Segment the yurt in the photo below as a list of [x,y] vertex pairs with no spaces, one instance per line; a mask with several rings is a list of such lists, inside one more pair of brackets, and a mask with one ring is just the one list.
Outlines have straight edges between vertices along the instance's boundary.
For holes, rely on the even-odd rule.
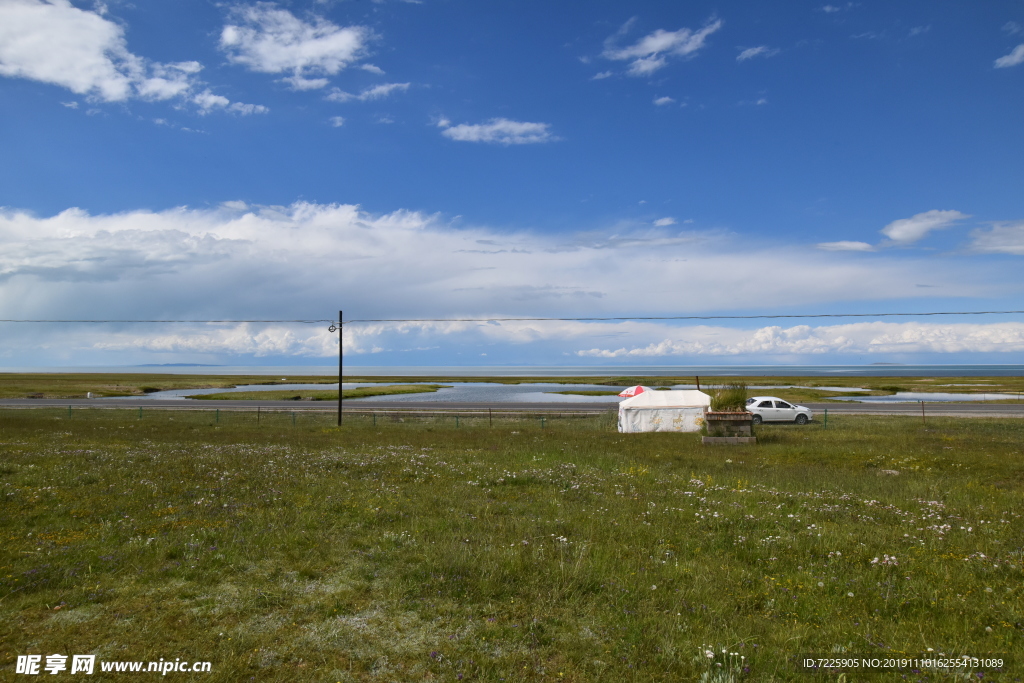
[[647,432],[699,432],[704,422],[704,412],[710,406],[711,398],[708,394],[694,390],[678,390],[676,391],[646,391],[619,403],[618,424],[618,431],[624,433]]

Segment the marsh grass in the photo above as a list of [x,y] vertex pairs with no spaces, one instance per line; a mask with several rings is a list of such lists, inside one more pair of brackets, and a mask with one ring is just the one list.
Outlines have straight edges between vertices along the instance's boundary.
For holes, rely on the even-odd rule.
[[712,411],[743,411],[746,407],[746,401],[748,393],[746,385],[741,383],[731,383],[711,389],[711,403],[710,407]]
[[[0,411],[0,670],[11,675],[16,654],[96,653],[100,660],[210,659],[209,681],[490,680],[580,681],[817,680],[793,668],[797,653],[1008,653],[1022,663],[1023,421],[931,419],[925,428],[911,418],[843,417],[830,419],[828,428],[762,425],[757,446],[705,447],[692,434],[617,434],[613,416],[567,419],[453,419],[410,418],[373,424],[371,416],[347,416],[344,429],[333,428],[330,414],[264,414],[234,413],[146,411],[40,411]],[[910,680],[948,680],[922,673]]]
[[336,378],[320,376],[297,376],[282,380],[261,375],[250,376],[230,375],[198,375],[150,373],[0,373],[0,398],[85,398],[90,392],[99,397],[142,395],[165,390],[203,388],[217,389],[233,387],[239,385],[269,385],[286,383],[337,383]]

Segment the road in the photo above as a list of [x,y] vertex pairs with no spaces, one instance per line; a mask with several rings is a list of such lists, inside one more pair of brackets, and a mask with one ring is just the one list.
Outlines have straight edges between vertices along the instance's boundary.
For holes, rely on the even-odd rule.
[[[26,408],[119,409],[238,410],[304,411],[336,411],[336,403],[324,401],[219,400],[215,401],[168,399],[127,398],[123,399],[0,399],[0,408]],[[511,403],[501,402],[479,403],[461,403],[437,401],[425,401],[347,400],[344,406],[344,413],[393,412],[436,413],[471,412],[484,412],[503,413],[508,412],[557,414],[601,413],[617,410],[617,403]],[[1011,417],[1024,418],[1024,404],[968,403],[925,403],[925,416],[984,417]],[[921,415],[921,403],[848,403],[810,403],[806,405],[820,417],[826,408],[831,415]]]

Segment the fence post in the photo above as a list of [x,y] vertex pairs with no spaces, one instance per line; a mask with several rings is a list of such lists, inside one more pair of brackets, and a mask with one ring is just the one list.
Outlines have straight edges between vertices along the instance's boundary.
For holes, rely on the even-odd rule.
[[215,414],[215,422],[218,423],[219,423],[219,409],[216,409]]
[[490,408],[488,409],[489,423],[489,427],[492,427],[493,425],[492,413],[492,409]]
[[291,414],[292,422],[292,426],[294,427],[296,423],[296,414],[293,410]]
[[259,427],[261,416],[261,406],[258,406],[257,413],[257,424]]
[[827,429],[828,419],[828,410],[829,409],[825,408],[824,413],[824,420],[823,429]]
[[376,412],[372,413],[373,421],[373,426],[375,427],[377,423],[376,418]]
[[68,417],[70,418],[72,414],[72,407],[70,404],[68,407]]
[[541,427],[542,429],[545,428],[545,417],[542,416],[541,419]]
[[459,416],[457,415],[455,415],[455,420],[457,429],[459,426]]
[[[140,406],[138,410],[138,418],[141,419],[143,414],[143,408]],[[69,416],[70,414],[70,406],[69,408]]]

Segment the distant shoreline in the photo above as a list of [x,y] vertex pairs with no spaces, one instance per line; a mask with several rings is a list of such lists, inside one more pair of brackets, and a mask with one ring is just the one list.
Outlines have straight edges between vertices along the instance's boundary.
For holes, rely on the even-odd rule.
[[[1024,376],[1024,364],[945,364],[925,365],[874,363],[863,365],[735,365],[561,366],[362,366],[345,364],[344,377],[371,377],[390,378],[413,377],[506,377],[511,378],[534,377],[684,377],[688,376],[725,377],[995,377]],[[216,375],[238,375],[275,377],[314,376],[337,377],[337,365],[301,366],[238,366],[203,364],[163,364],[110,367],[0,367],[0,373],[19,374],[159,374]]]

